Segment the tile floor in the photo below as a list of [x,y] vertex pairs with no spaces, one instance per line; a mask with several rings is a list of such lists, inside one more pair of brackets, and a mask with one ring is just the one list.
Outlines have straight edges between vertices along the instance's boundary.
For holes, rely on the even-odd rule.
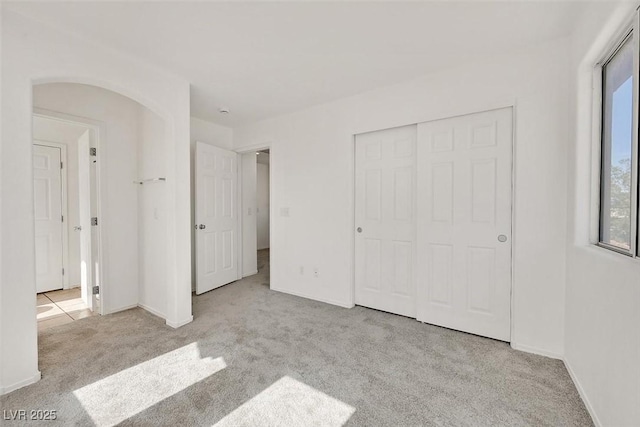
[[60,290],[37,294],[37,322],[39,331],[52,327],[72,322],[75,320],[95,315],[87,307],[81,298],[81,292],[80,288],[71,288],[73,289]]

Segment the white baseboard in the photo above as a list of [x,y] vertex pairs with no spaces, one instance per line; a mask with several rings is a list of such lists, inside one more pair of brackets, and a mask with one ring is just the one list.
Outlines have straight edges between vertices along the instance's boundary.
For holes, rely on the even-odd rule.
[[258,270],[253,271],[248,273],[244,273],[243,271],[242,278],[243,278],[254,275],[258,273]]
[[271,290],[300,297],[317,301],[346,308],[352,308],[355,306],[352,304],[350,304],[340,301],[328,299],[315,297],[316,296],[311,296],[303,293],[280,289],[275,287],[271,286]]
[[175,329],[176,329],[189,323],[193,321],[193,316],[189,316],[189,318],[185,320],[177,322],[170,321],[169,319],[166,319],[166,324],[171,327]]
[[571,366],[569,362],[565,359],[563,359],[564,364],[575,386],[591,417],[593,422],[596,427],[602,427],[603,424],[600,421],[581,384]]
[[37,382],[41,379],[41,372],[37,371],[35,375],[27,379],[20,381],[9,386],[4,387],[0,387],[0,395],[4,395],[23,387],[33,384]]
[[518,344],[512,341],[510,344],[512,348],[516,350],[534,354],[560,360],[563,360],[563,356],[560,354],[541,349],[525,345]]
[[132,305],[126,306],[114,309],[107,311],[104,312],[105,316],[107,314],[111,314],[119,312],[124,311],[135,308],[138,308],[138,304],[134,304]]
[[166,319],[166,316],[159,311],[148,306],[144,304],[138,304],[137,306],[141,308],[162,319]]

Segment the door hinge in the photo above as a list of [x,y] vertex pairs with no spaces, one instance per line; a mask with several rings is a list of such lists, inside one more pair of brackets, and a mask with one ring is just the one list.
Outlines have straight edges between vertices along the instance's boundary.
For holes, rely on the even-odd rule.
[[60,162],[60,169],[63,169],[63,162]]
[[90,147],[90,156],[97,156],[97,148],[93,147]]
[[64,217],[62,214],[61,218],[61,222],[64,222]]
[[91,225],[93,226],[97,226],[98,224],[98,218],[96,217],[92,217],[91,220]]
[[92,290],[92,294],[94,295],[98,295],[99,293],[99,286],[93,286]]
[[62,269],[62,275],[66,274],[65,273],[65,269],[63,267]]

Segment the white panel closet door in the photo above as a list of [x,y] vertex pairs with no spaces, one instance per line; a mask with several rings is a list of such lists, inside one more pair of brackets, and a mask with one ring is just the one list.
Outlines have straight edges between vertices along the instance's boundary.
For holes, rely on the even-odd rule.
[[415,269],[415,167],[416,125],[357,135],[355,140],[356,154],[356,192],[355,283],[355,304],[416,318]]
[[510,339],[512,169],[512,109],[502,109],[419,124],[418,129],[417,226],[418,234],[417,256],[418,276],[418,320],[429,323],[506,341]]
[[35,232],[36,289],[38,293],[63,288],[62,229],[62,205],[61,152],[59,148],[37,145],[33,145],[34,206]]
[[239,223],[237,207],[238,164],[237,153],[199,142],[196,147],[196,162],[195,178],[196,196],[195,202],[196,216],[196,293],[200,294],[234,281],[238,279],[238,273],[237,240]]

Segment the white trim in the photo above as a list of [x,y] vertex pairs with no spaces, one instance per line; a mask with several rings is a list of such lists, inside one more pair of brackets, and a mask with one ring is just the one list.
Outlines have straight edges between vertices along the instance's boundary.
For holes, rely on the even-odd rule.
[[41,379],[41,372],[37,371],[35,375],[27,379],[20,381],[9,386],[3,387],[0,388],[0,395],[4,395],[23,387],[33,384],[37,382]]
[[166,320],[166,316],[159,311],[148,306],[144,304],[140,303],[138,303],[138,307],[156,316],[162,318],[160,319]]
[[165,322],[166,324],[167,325],[175,329],[176,329],[185,325],[192,322],[193,320],[193,316],[189,316],[189,318],[182,321],[176,322],[171,321],[167,319]]
[[63,167],[61,169],[61,213],[64,219],[61,224],[62,228],[62,267],[65,273],[62,275],[63,283],[63,289],[70,289],[69,274],[69,232],[68,223],[69,219],[68,208],[68,173],[67,171],[68,165],[67,144],[60,143],[34,138],[31,145],[47,146],[48,147],[60,149],[60,156]]
[[245,274],[245,273],[242,274],[242,278],[248,277],[254,275],[258,273],[258,270],[256,270]]
[[[238,164],[241,165],[241,158],[243,154],[264,150],[269,150],[269,225],[270,247],[271,243],[275,208],[273,202],[273,177],[274,173],[273,160],[273,142],[268,142],[242,147],[234,151],[238,154],[239,159]],[[239,238],[239,256],[238,260],[241,279],[258,273],[257,269],[254,273],[249,273],[245,274],[242,272],[243,268],[243,234],[244,208],[242,205],[243,196],[242,191],[243,184],[241,166],[239,168],[239,195],[237,200],[239,216],[239,230],[238,234]],[[270,268],[273,264],[273,253],[269,247],[270,253]],[[273,288],[270,283],[270,289],[275,289]],[[255,217],[257,222],[257,216],[253,216]]]
[[[244,146],[234,151],[238,153],[238,154],[242,154],[264,150],[271,150],[273,144],[272,140],[267,142],[255,144],[248,146]],[[271,162],[271,157],[270,160]]]
[[[236,242],[237,280],[241,280],[244,276],[243,251],[243,227],[244,209],[242,195],[243,179],[242,181],[243,166],[242,155],[236,152],[237,183],[236,194],[236,205],[237,225]],[[197,182],[197,173],[194,178]],[[197,249],[197,240],[196,242],[196,251]],[[196,278],[197,276],[197,270],[196,272]]]
[[516,264],[515,249],[517,240],[516,225],[517,221],[515,213],[516,200],[517,196],[516,192],[517,180],[516,170],[517,132],[517,104],[515,100],[511,107],[512,113],[512,129],[511,178],[511,222],[510,237],[511,241],[510,266],[511,271],[510,274],[510,342],[516,341],[515,302],[515,278]]
[[299,297],[333,305],[349,309],[354,307],[355,305],[348,302],[344,302],[331,299],[321,298],[316,297],[308,295],[304,293],[287,290],[280,289],[273,286],[271,286],[271,290]]
[[[349,151],[350,158],[348,163],[350,169],[349,173],[350,177],[349,184],[349,194],[350,224],[351,228],[349,244],[350,255],[349,263],[350,277],[351,283],[349,295],[349,304],[353,307],[355,306],[356,271],[356,255],[355,253],[356,247],[355,243],[356,239],[356,134],[351,134],[351,148]],[[417,282],[415,277],[413,282]]]
[[513,349],[524,352],[534,354],[559,360],[563,360],[563,356],[561,354],[530,346],[518,344],[512,341],[510,345]]
[[562,359],[566,369],[576,388],[585,406],[591,417],[593,422],[596,427],[602,427],[603,425],[599,419],[596,412],[587,395],[584,389],[567,359]]
[[597,245],[599,241],[600,228],[601,168],[601,156],[602,146],[601,142],[602,128],[602,65],[599,63],[594,67],[592,81],[592,96],[591,145],[591,172],[590,201],[589,242],[593,245]]
[[107,191],[107,180],[101,177],[106,176],[107,154],[107,144],[101,144],[101,140],[106,136],[106,126],[104,122],[47,109],[33,107],[33,116],[43,117],[42,118],[85,127],[92,131],[92,136],[91,146],[95,146],[98,151],[96,170],[97,214],[99,219],[99,223],[97,231],[98,245],[98,261],[102,267],[99,271],[100,301],[99,314],[103,315],[120,310],[111,311],[107,309],[108,287],[108,278],[105,266],[108,262],[108,257],[104,248],[108,247],[107,241],[108,219],[103,215],[107,210],[107,201],[106,197]]
[[109,310],[102,313],[103,315],[112,314],[128,310],[136,308],[140,307],[139,306],[136,302],[136,304],[129,305],[114,309]]

